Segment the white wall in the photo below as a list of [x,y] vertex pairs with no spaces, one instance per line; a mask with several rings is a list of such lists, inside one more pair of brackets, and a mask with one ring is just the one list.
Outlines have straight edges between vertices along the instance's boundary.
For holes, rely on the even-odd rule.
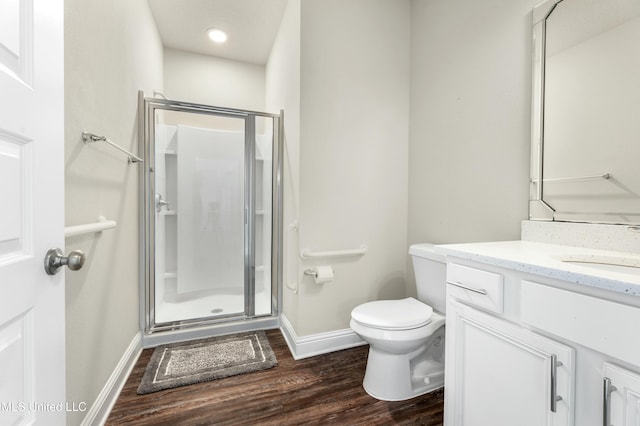
[[[462,0],[454,1],[412,0],[411,133],[409,152],[409,243],[422,242],[444,243],[518,239],[520,234],[520,221],[527,218],[530,125],[531,59],[531,9],[538,0],[488,1]],[[411,271],[410,288],[413,283]]]
[[[67,400],[91,406],[133,339],[139,331],[138,268],[138,169],[141,165],[127,165],[127,156],[104,144],[83,145],[80,132],[87,130],[107,137],[130,151],[137,152],[137,90],[142,89],[149,95],[154,89],[162,91],[162,47],[145,0],[88,1],[84,0],[65,0],[65,111],[66,225],[76,225],[96,221],[100,214],[117,221],[117,228],[95,235],[67,238],[65,250],[82,249],[88,257],[82,271],[66,273]],[[79,424],[86,413],[68,413],[67,425]]]
[[[318,288],[302,275],[303,269],[328,262],[296,262],[295,250],[285,255],[285,281],[299,281],[299,294],[284,289],[284,311],[299,336],[348,327],[349,311],[358,303],[382,297],[396,298],[415,294],[413,272],[406,252],[410,243],[428,241],[439,243],[519,238],[520,220],[527,218],[530,113],[531,15],[534,0],[475,2],[467,0],[452,3],[432,0],[411,0],[409,14],[407,1],[353,1],[347,2],[307,0],[301,2],[300,21],[291,26],[286,40],[300,30],[300,142],[292,141],[291,115],[298,113],[295,102],[276,104],[285,107],[287,142],[285,173],[285,226],[298,217],[300,224],[300,248],[339,249],[368,244],[371,251],[360,260],[333,261],[336,275],[334,282]],[[294,94],[295,79],[286,84],[296,71],[283,60],[279,69],[275,65],[282,51],[296,51],[281,40],[273,50],[270,65],[276,76],[284,69],[289,71],[272,93],[280,93],[283,87]],[[298,56],[289,52],[289,60],[295,64]],[[296,243],[290,236],[285,242]]]
[[[301,0],[288,0],[286,8],[266,66],[266,111],[273,112],[284,111],[283,206],[283,223],[285,228],[299,218],[299,172],[300,130],[300,26]],[[297,280],[298,263],[297,250],[297,235],[295,231],[284,235],[283,260],[284,273],[283,280],[290,284]],[[298,297],[283,285],[283,311],[289,318],[298,318]]]
[[[355,248],[364,243],[370,248],[364,257],[337,260],[301,261],[300,267],[297,317],[289,318],[299,336],[348,328],[351,310],[360,303],[380,298],[404,297],[406,262],[407,173],[409,100],[410,2],[394,0],[308,0],[301,3],[300,170],[300,248],[327,250]],[[318,264],[331,264],[336,272],[334,281],[318,287],[302,271]]]
[[164,52],[164,95],[171,99],[224,107],[263,111],[265,106],[265,67],[261,65],[251,64],[166,48]]

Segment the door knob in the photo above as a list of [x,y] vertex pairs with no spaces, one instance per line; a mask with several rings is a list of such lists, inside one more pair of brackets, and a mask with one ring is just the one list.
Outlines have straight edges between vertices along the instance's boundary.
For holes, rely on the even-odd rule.
[[57,248],[51,248],[45,256],[44,265],[45,270],[48,275],[53,275],[57,273],[61,267],[66,266],[72,271],[76,271],[82,268],[85,260],[85,256],[83,252],[79,250],[75,250],[69,253],[69,255],[65,257],[61,249]]

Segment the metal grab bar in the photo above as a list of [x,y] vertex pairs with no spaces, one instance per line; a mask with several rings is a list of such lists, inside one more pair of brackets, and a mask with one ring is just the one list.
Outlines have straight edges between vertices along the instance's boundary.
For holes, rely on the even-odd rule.
[[118,150],[128,155],[128,161],[130,164],[133,163],[144,162],[141,158],[131,153],[108,139],[104,136],[100,136],[89,132],[83,131],[82,136],[83,141],[85,144],[89,143],[102,141],[107,143]]
[[284,251],[283,269],[284,271],[284,280],[285,286],[295,294],[298,292],[297,275],[297,260],[296,263],[296,278],[293,282],[289,282],[288,271],[288,266],[287,262],[289,258],[289,240],[288,242],[289,233],[293,231],[298,231],[298,223],[296,219],[295,221],[288,225],[285,232]]
[[[612,174],[608,173],[599,175],[583,176],[572,177],[552,178],[543,178],[541,182],[552,182],[565,181],[582,180],[599,179],[603,179],[607,180],[612,178]],[[530,181],[533,183],[538,183],[541,179],[531,179]]]
[[358,248],[354,249],[331,251],[314,252],[309,249],[302,249],[299,256],[303,259],[321,258],[332,257],[358,256],[363,255],[368,251],[368,247],[363,244]]
[[104,216],[99,216],[98,222],[80,225],[70,226],[64,228],[64,233],[65,237],[69,237],[92,233],[100,232],[109,229],[115,228],[117,224],[116,221],[111,220],[107,220]]

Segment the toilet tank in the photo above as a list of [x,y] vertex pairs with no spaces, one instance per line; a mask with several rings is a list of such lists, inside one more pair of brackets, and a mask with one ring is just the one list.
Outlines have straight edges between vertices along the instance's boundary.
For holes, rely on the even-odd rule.
[[437,311],[445,313],[446,303],[446,259],[444,255],[435,252],[434,248],[434,244],[423,243],[410,246],[409,253],[412,257],[417,290],[417,295],[419,300],[429,305]]

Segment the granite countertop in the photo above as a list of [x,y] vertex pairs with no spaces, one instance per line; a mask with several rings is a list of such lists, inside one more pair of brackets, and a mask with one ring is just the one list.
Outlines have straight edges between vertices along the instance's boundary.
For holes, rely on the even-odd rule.
[[[446,255],[514,270],[634,296],[640,296],[640,254],[560,245],[528,241],[505,241],[497,242],[437,245],[436,251]],[[616,266],[598,264],[597,262],[610,263],[622,263],[635,267],[621,273]],[[578,263],[571,263],[560,259],[573,261]]]

